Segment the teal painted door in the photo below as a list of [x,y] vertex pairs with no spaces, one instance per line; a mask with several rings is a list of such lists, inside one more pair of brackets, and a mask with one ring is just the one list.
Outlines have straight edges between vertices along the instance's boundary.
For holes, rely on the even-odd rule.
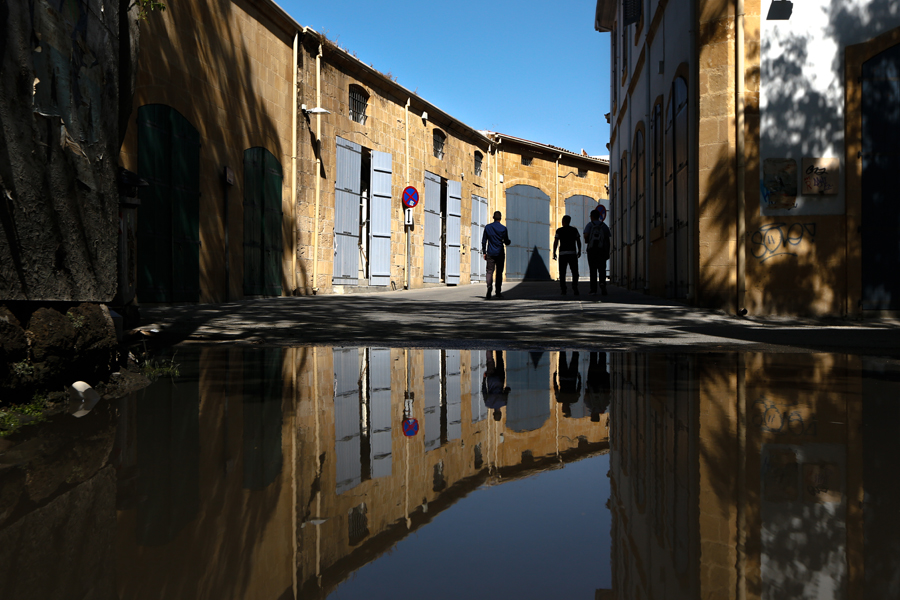
[[243,287],[245,296],[280,296],[282,291],[282,268],[283,246],[282,223],[283,219],[282,204],[282,190],[283,174],[281,166],[273,154],[263,147],[249,148],[244,153],[244,236]]
[[138,174],[151,184],[139,192],[142,202],[138,217],[138,299],[144,302],[195,302],[199,300],[199,156],[200,144],[198,131],[178,112],[166,105],[146,105],[138,108]]

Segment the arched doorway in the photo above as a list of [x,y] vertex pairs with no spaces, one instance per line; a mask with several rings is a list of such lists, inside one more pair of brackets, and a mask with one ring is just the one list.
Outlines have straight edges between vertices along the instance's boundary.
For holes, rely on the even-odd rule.
[[550,197],[539,189],[528,185],[515,185],[506,190],[506,226],[508,227],[511,244],[507,250],[507,256],[505,278],[511,280],[530,280],[545,281],[550,280],[549,264],[550,252]]
[[140,190],[141,207],[138,218],[138,270],[137,293],[141,302],[198,302],[200,289],[199,264],[200,239],[199,234],[199,167],[200,145],[198,130],[179,112],[166,104],[142,105],[138,110],[138,174],[151,185]]

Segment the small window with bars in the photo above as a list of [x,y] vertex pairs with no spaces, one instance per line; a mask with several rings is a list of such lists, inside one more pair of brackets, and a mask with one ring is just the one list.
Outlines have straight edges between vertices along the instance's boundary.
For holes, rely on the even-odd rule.
[[475,151],[474,156],[474,172],[476,176],[481,176],[482,172],[483,156],[481,152]]
[[587,169],[579,168],[577,171],[577,177],[582,178],[586,178],[588,173]]
[[366,112],[368,99],[368,95],[363,88],[352,84],[349,89],[349,95],[350,117],[351,120],[360,124],[365,125],[367,117]]
[[533,157],[529,157],[523,156],[521,158],[521,164],[525,166],[531,166],[533,162]]
[[433,153],[435,157],[439,159],[443,159],[444,155],[444,151],[446,136],[441,130],[435,129],[433,132]]

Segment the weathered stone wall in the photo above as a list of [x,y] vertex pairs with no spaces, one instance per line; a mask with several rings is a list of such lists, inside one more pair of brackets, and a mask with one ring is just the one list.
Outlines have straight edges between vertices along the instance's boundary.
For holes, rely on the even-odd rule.
[[115,177],[118,136],[118,51],[119,5],[117,0],[90,0],[86,2],[64,3],[52,0],[29,2],[4,2],[0,10],[0,188],[0,299],[17,300],[111,301],[115,294],[118,200]]
[[4,306],[0,306],[0,400],[7,402],[30,401],[34,392],[57,391],[76,381],[85,381],[92,385],[107,380],[110,374],[117,366],[118,345],[114,324],[107,308],[102,305],[85,303],[70,309],[64,314],[52,308],[40,308],[29,316],[25,326]]

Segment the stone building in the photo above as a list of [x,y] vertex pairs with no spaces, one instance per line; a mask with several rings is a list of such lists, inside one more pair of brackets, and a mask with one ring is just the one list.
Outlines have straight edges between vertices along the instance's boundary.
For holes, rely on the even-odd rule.
[[[522,215],[530,205],[503,183],[506,165],[520,164],[525,152],[540,166],[528,177],[515,176],[516,185],[598,199],[606,197],[607,163],[560,149],[474,130],[314,31],[301,26],[273,2],[182,2],[146,21],[133,112],[120,161],[152,184],[144,190],[138,221],[138,299],[142,302],[211,302],[253,297],[466,284],[485,278],[480,251],[481,230],[495,209]],[[523,240],[545,251],[557,225],[545,200],[536,219],[546,229],[539,234],[531,227]],[[408,216],[400,202],[406,187],[415,187],[420,201]],[[551,270],[546,267],[539,277],[550,278]],[[577,173],[569,179],[563,169]]]
[[894,110],[900,96],[893,78],[900,63],[900,18],[892,1],[870,0],[852,4],[823,1],[801,5],[782,0],[627,1],[597,0],[595,29],[611,33],[611,197],[614,247],[611,263],[611,280],[625,287],[745,314],[808,314],[853,317],[900,307],[900,253],[895,242],[900,221],[887,176],[898,168],[896,145],[900,124]]

